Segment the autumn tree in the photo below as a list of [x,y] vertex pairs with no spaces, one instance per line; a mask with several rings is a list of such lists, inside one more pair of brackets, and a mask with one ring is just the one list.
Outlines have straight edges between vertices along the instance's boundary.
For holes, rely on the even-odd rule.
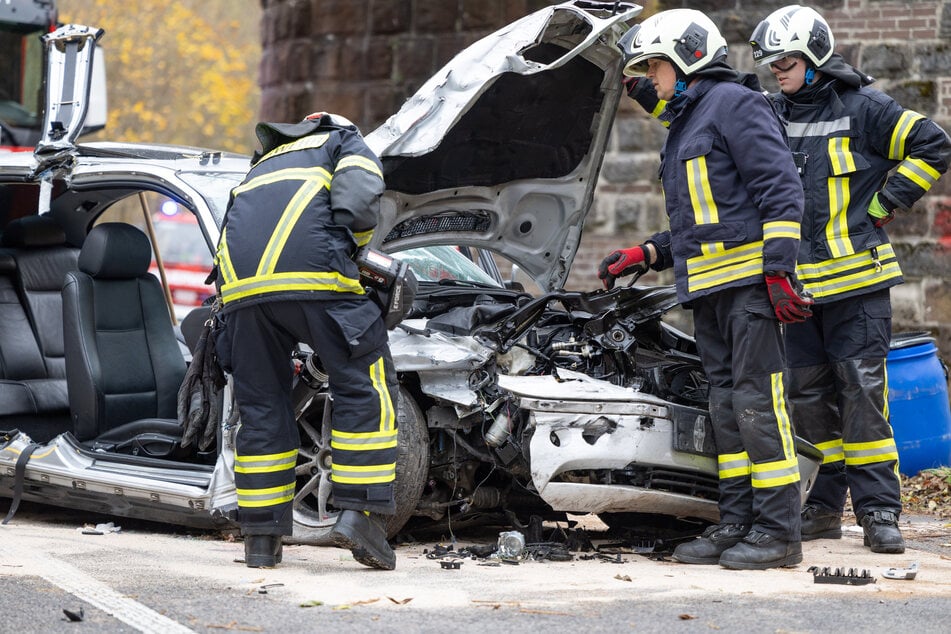
[[260,55],[259,26],[261,9],[258,0],[178,0],[174,2],[150,0],[59,0],[60,22],[82,24],[102,28],[106,33],[100,41],[107,63],[108,119],[106,129],[89,138],[134,142],[154,142],[191,145],[249,153],[254,149],[253,125],[257,121],[260,97],[257,78]]

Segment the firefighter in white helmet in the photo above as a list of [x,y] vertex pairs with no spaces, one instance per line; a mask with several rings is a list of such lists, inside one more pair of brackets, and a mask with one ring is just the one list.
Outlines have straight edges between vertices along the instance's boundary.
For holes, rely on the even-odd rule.
[[845,62],[834,50],[835,38],[825,19],[813,9],[791,4],[772,13],[756,27],[749,41],[755,63],[768,66],[781,91],[771,96],[786,123],[786,133],[805,189],[805,207],[797,270],[802,283],[816,300],[811,321],[787,325],[785,339],[791,387],[789,396],[798,432],[825,453],[821,472],[802,514],[802,540],[841,537],[841,517],[848,488],[857,520],[864,529],[865,544],[874,552],[902,553],[905,545],[897,522],[901,511],[898,454],[889,422],[885,360],[891,337],[890,287],[903,282],[901,269],[884,227],[898,210],[909,210],[935,183],[948,167],[949,142],[945,132],[925,116],[904,108],[885,94],[866,87],[874,80]]
[[808,318],[810,300],[800,292],[793,276],[804,194],[778,122],[754,75],[738,73],[726,63],[727,44],[712,21],[700,11],[682,9],[660,12],[631,29],[619,43],[626,56],[625,75],[644,74],[666,106],[660,116],[670,127],[661,156],[661,173],[671,230],[652,235],[644,244],[610,253],[599,266],[599,276],[609,289],[618,277],[638,270],[674,268],[679,300],[694,311],[696,341],[710,382],[710,415],[718,452],[720,521],[697,539],[679,545],[672,556],[683,563],[722,565],[729,568],[758,569],[795,565],[802,560],[799,530],[801,500],[798,464],[785,398],[784,357],[780,322]]

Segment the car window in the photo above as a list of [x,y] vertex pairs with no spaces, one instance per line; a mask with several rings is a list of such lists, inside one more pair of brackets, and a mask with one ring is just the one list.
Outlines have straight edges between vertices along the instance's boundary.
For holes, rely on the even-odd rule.
[[455,247],[449,246],[428,246],[398,252],[391,255],[409,264],[417,278],[422,281],[437,282],[444,280],[471,282],[494,287],[501,287],[497,281]]

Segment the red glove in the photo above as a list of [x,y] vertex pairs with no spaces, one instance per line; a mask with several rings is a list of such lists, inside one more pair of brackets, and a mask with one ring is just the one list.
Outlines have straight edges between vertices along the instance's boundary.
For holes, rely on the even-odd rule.
[[810,307],[814,301],[798,282],[794,276],[771,272],[766,272],[765,277],[770,299],[777,317],[782,323],[793,323],[802,322],[812,315]]
[[868,213],[872,220],[875,227],[880,228],[892,221],[895,216],[895,212],[894,208],[889,209],[883,202],[883,197],[877,192],[873,197],[868,210]]
[[649,261],[649,252],[645,246],[641,245],[627,249],[617,250],[608,255],[601,263],[598,268],[598,275],[606,289],[612,289],[617,278],[637,272],[643,272],[648,269]]

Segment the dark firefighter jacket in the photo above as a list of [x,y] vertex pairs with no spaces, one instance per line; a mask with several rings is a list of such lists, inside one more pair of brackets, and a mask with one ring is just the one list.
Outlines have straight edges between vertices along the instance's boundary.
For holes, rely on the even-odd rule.
[[799,242],[803,200],[802,187],[778,120],[765,96],[739,83],[701,78],[684,93],[668,103],[661,117],[669,121],[669,133],[661,154],[661,175],[671,230],[651,237],[660,255],[653,267],[658,270],[674,266],[679,301],[683,302],[727,288],[762,283],[764,271],[794,271]]
[[802,182],[806,198],[797,271],[801,281],[818,303],[838,300],[902,283],[902,273],[884,228],[876,228],[867,211],[875,193],[880,191],[887,207],[908,209],[925,194],[947,169],[950,146],[946,132],[923,115],[903,108],[887,95],[862,85],[872,80],[848,67],[852,78],[861,77],[868,81],[832,79],[788,97],[781,92],[771,95],[781,115],[788,121],[786,127],[789,145],[802,165]]
[[225,311],[250,303],[290,299],[323,299],[364,293],[356,264],[350,259],[356,248],[369,242],[379,217],[379,200],[384,188],[381,165],[354,126],[336,115],[326,115],[296,124],[258,124],[256,131],[264,149],[252,160],[253,165],[244,182],[233,190],[217,251],[220,289]]

